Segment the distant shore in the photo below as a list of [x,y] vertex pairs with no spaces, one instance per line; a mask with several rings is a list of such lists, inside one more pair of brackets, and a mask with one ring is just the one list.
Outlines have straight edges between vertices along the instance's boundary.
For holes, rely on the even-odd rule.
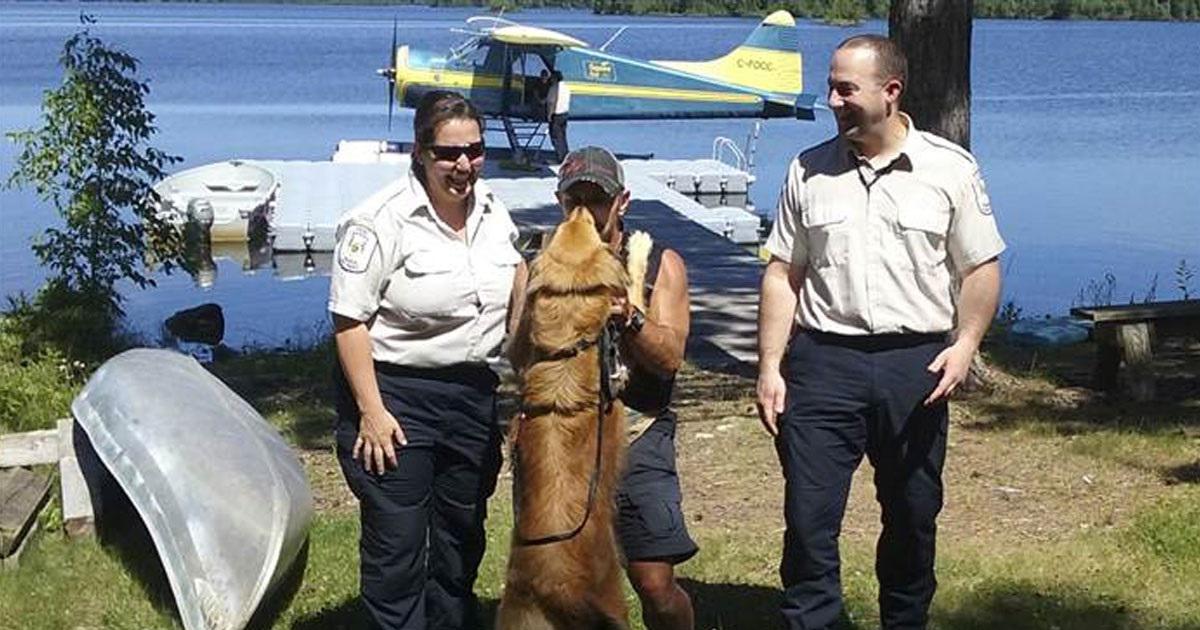
[[[527,8],[557,8],[591,10],[598,14],[612,15],[749,17],[765,15],[780,4],[755,0],[737,0],[686,2],[675,0],[597,0],[593,2],[581,2],[577,0],[430,0],[426,1],[388,0],[159,0],[170,2],[366,5],[423,5],[433,7],[474,7],[487,10],[512,12]],[[1170,0],[1166,2],[1148,2],[1140,0],[975,0],[976,18],[1040,20],[1075,20],[1200,21],[1200,0]],[[866,19],[887,19],[889,2],[885,0],[793,0],[787,8],[797,17],[827,21],[837,25],[854,24]]]

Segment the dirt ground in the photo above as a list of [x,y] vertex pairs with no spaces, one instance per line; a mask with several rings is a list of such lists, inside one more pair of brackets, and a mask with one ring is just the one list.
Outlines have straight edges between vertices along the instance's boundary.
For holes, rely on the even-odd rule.
[[[1165,402],[1146,408],[1105,396],[1084,386],[1091,356],[1087,346],[1073,353],[1039,357],[1029,352],[1002,353],[1001,365],[994,364],[994,390],[957,400],[951,403],[951,425],[945,475],[946,503],[938,524],[940,540],[984,539],[1001,544],[1056,540],[1087,528],[1117,527],[1142,507],[1155,501],[1173,483],[1196,480],[1200,459],[1200,343],[1176,345],[1160,355],[1158,369],[1166,382]],[[756,417],[752,378],[687,367],[679,376],[676,402],[680,420],[677,437],[678,462],[689,528],[696,530],[782,532],[782,479],[773,445]],[[1128,425],[1134,430],[1187,432],[1192,447],[1131,461],[1095,455],[1094,448],[1079,448],[1080,441],[1095,440],[1092,427],[1121,428]],[[301,451],[320,511],[354,510],[356,506],[330,448]],[[878,535],[879,509],[874,499],[871,466],[865,460],[854,478],[842,535],[851,540],[872,540]],[[498,491],[503,494],[510,477],[504,470]]]
[[[1157,359],[1163,400],[1149,408],[1110,398],[1079,384],[1090,380],[1090,347],[1042,360],[1041,369],[1029,352],[1005,355],[1005,366],[993,364],[993,390],[952,401],[948,451],[944,476],[945,506],[939,520],[939,538],[945,542],[968,538],[1006,544],[1059,539],[1082,529],[1118,526],[1140,508],[1155,501],[1171,484],[1186,481],[1180,474],[1194,476],[1200,457],[1200,343],[1167,346]],[[680,382],[678,453],[689,525],[736,530],[749,526],[782,530],[782,480],[772,443],[759,423],[754,406],[752,380],[690,370]],[[1190,433],[1192,448],[1166,454],[1147,453],[1135,461],[1099,457],[1074,443],[1093,439],[1092,430],[1138,419],[1139,414],[1149,415],[1149,433],[1178,431]],[[879,509],[874,497],[871,466],[865,460],[855,474],[842,534],[849,539],[875,540],[879,531]]]

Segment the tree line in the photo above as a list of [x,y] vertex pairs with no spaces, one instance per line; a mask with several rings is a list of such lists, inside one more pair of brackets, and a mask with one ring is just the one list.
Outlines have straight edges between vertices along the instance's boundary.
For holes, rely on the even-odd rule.
[[[785,9],[798,16],[840,22],[855,21],[871,18],[887,18],[890,2],[886,0],[599,0],[590,1],[570,0],[427,0],[410,3],[434,6],[474,6],[511,10],[523,8],[570,8],[591,9],[597,13],[638,15],[655,14],[690,15],[751,16],[765,15],[777,9]],[[974,0],[975,16],[979,18],[1152,20],[1200,20],[1200,0]]]
[[[653,15],[763,16],[778,9],[786,9],[796,16],[842,23],[874,18],[887,19],[890,0],[534,0],[255,0],[261,2],[271,2],[295,4],[356,4],[379,5],[412,4],[439,7],[478,7],[493,10],[515,11],[525,8],[559,8],[590,9],[599,14]],[[1057,19],[1136,20],[1185,21],[1200,20],[1200,0],[975,0],[974,9],[976,18]],[[171,1],[244,2],[249,0],[164,0]]]

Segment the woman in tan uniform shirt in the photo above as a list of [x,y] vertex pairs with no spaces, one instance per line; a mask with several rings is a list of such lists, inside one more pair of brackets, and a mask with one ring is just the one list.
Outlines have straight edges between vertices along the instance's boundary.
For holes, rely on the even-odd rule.
[[339,368],[336,374],[339,419],[336,430],[339,463],[361,506],[361,591],[366,610],[377,628],[480,628],[477,603],[472,591],[485,543],[483,524],[500,461],[495,392],[498,379],[489,365],[499,354],[511,284],[522,259],[513,244],[517,233],[507,211],[478,178],[483,165],[482,121],[476,109],[457,93],[430,92],[415,112],[412,171],[345,215],[340,223],[329,306],[334,318]]

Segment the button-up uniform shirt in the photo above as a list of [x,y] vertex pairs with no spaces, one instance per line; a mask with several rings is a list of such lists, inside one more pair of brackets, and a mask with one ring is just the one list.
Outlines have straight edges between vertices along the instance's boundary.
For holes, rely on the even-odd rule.
[[776,219],[765,248],[773,255],[805,270],[795,319],[802,328],[847,335],[945,332],[954,328],[956,292],[960,275],[1000,254],[1004,248],[977,163],[968,151],[938,136],[915,129],[906,115],[908,130],[899,153],[866,159],[840,136],[802,152],[792,162],[779,200]]
[[483,363],[498,358],[505,330],[506,311],[515,270],[521,257],[514,245],[518,234],[506,208],[482,180],[475,183],[473,204],[466,219],[465,240],[436,215],[421,183],[410,172],[346,213],[339,221],[328,307],[332,313],[367,323],[375,361],[415,367],[436,367],[464,363]]

